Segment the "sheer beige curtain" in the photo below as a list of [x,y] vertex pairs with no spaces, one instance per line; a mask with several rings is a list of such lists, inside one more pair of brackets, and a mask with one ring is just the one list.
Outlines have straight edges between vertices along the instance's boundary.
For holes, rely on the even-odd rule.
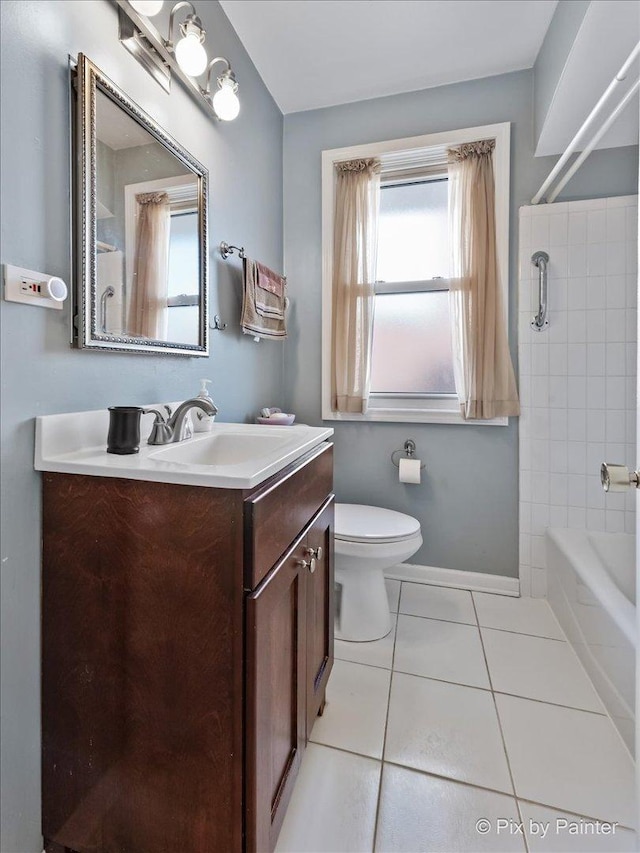
[[466,419],[491,419],[496,417],[518,415],[520,411],[514,372],[510,354],[499,279],[496,243],[495,192],[492,153],[495,147],[495,140],[484,140],[449,149],[449,202],[452,249],[452,278],[450,290],[455,382],[462,415]]
[[335,412],[366,413],[369,391],[374,307],[374,292],[380,183],[380,161],[376,159],[360,159],[336,164],[333,264],[332,383],[332,407]]
[[169,197],[166,192],[136,194],[138,209],[134,270],[127,333],[132,336],[163,340],[167,340],[168,312],[168,281],[170,226],[170,206]]

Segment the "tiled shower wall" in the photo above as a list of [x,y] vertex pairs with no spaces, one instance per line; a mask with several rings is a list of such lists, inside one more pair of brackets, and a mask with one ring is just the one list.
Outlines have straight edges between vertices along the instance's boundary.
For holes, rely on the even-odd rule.
[[[635,469],[637,250],[638,196],[627,196],[520,208],[519,365],[522,414],[520,421],[520,574],[522,595],[546,595],[545,530],[548,526],[631,533],[635,532],[634,493],[604,494],[598,472],[603,461],[623,463]],[[538,333],[529,326],[537,309],[538,269],[531,264],[532,254],[542,249],[549,254],[549,327]]]

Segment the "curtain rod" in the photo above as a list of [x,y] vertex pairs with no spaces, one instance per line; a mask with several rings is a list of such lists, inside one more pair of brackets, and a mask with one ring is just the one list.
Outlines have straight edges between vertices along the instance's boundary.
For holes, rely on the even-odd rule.
[[[576,150],[581,140],[617,87],[626,77],[631,66],[640,53],[640,41],[638,41],[631,53],[598,101],[565,150],[536,194],[532,199],[531,203],[536,206],[542,199],[546,191],[553,182],[570,157]],[[614,109],[615,116],[614,121],[619,113]],[[580,162],[584,162],[584,156]]]
[[640,86],[640,77],[633,85],[602,125],[571,166],[556,185],[554,189],[549,193],[547,203],[553,203],[558,195],[589,155],[603,136],[607,132],[627,106],[638,90]]

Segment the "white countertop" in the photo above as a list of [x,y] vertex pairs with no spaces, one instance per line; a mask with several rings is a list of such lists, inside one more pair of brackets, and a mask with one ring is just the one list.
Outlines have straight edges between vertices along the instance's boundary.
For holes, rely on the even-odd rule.
[[[146,443],[153,421],[153,416],[142,416],[140,452],[136,454],[119,455],[106,453],[109,414],[107,410],[93,411],[36,417],[35,469],[41,471],[111,477],[217,488],[246,489],[254,487],[332,436],[334,429],[301,425],[279,426],[214,422],[211,433],[197,433],[191,439],[162,446],[151,446]],[[196,459],[207,455],[208,449],[214,445],[203,442],[216,442],[220,450],[213,456],[215,464],[201,464],[191,461],[175,461],[185,447],[184,455]],[[224,452],[232,441],[234,447],[256,448],[246,454],[251,458],[234,459],[234,454]],[[172,461],[164,460],[163,456],[173,456]]]

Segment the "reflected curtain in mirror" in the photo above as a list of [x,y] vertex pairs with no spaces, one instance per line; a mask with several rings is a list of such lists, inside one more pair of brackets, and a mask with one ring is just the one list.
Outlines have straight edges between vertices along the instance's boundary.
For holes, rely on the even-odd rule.
[[496,239],[494,174],[492,156],[496,140],[483,140],[448,149],[449,167],[449,202],[452,257],[452,277],[450,281],[450,296],[455,382],[462,416],[466,419],[492,419],[498,417],[519,415],[520,411],[514,372],[509,349],[506,322],[499,281]]
[[165,340],[167,336],[168,318],[168,290],[169,246],[171,215],[168,192],[142,193],[136,196],[137,215],[134,279],[128,326],[131,335],[158,340]]
[[381,164],[379,160],[371,158],[337,163],[334,226],[332,354],[332,409],[337,412],[366,413],[369,395],[374,303],[374,287],[376,263]]

